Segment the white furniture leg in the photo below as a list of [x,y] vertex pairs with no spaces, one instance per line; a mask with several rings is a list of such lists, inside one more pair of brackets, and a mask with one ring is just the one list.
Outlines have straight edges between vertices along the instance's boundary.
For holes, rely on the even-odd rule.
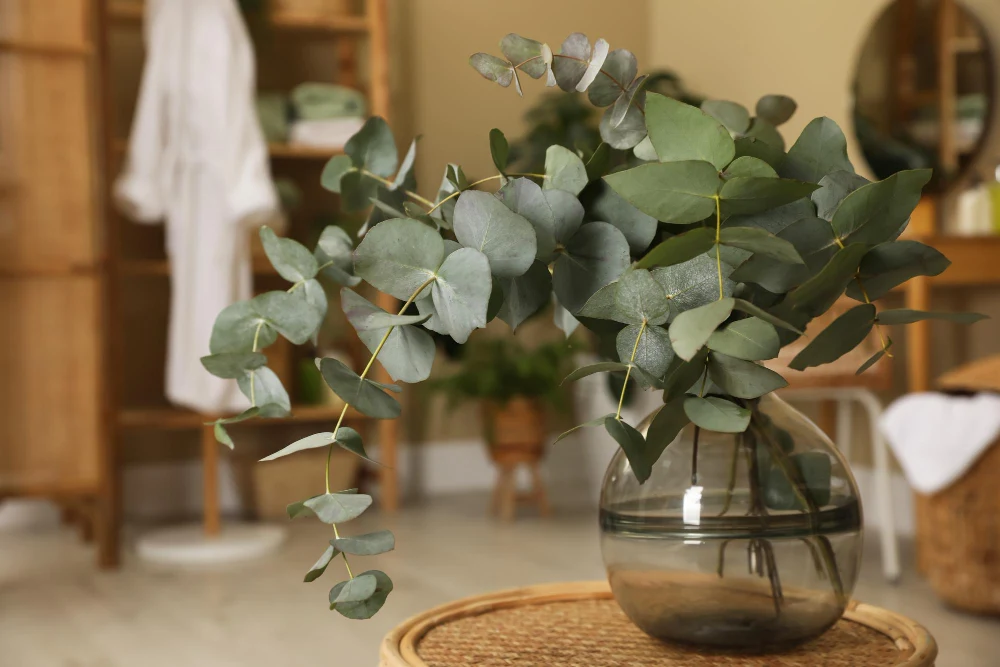
[[835,428],[835,444],[845,459],[850,460],[852,426],[853,416],[853,407],[852,400],[848,398],[842,398],[837,401],[837,408]]
[[890,465],[888,447],[878,427],[878,422],[882,409],[881,403],[873,393],[867,390],[859,390],[858,398],[867,411],[869,420],[874,459],[875,492],[880,521],[880,537],[884,576],[893,583],[900,579],[900,569],[893,503]]

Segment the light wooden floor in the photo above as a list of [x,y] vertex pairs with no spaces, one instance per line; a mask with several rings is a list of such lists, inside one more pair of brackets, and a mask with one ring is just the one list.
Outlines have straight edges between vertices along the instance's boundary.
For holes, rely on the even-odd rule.
[[[527,517],[507,526],[486,519],[486,496],[451,498],[409,509],[389,521],[373,512],[351,526],[355,531],[390,527],[397,533],[397,551],[381,557],[356,560],[358,568],[380,568],[392,574],[396,588],[382,612],[370,622],[349,621],[326,609],[327,590],[341,573],[339,560],[320,581],[305,585],[300,578],[325,547],[330,535],[314,522],[294,523],[290,541],[281,553],[266,560],[223,569],[180,572],[157,570],[128,557],[120,573],[97,573],[90,551],[68,530],[0,535],[0,664],[4,667],[159,667],[329,665],[340,667],[373,667],[377,662],[377,642],[390,627],[427,607],[467,595],[533,583],[603,578],[593,513],[558,511],[548,521]],[[995,667],[1000,664],[1000,621],[947,612],[909,568],[898,587],[882,582],[876,552],[869,551],[856,598],[913,616],[929,628],[942,647],[938,667]]]

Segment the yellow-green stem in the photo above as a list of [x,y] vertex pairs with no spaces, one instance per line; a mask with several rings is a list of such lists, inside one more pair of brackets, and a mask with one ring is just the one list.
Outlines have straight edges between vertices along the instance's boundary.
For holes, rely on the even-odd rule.
[[621,420],[621,411],[626,390],[628,385],[627,385],[637,352],[638,344],[641,339],[647,324],[645,320],[641,324],[640,329],[635,341],[631,355],[629,364],[624,381],[615,416],[616,420]]
[[726,294],[722,287],[722,251],[719,249],[722,242],[722,207],[719,201],[719,195],[715,195],[715,267],[719,274],[719,299],[725,298]]
[[[391,188],[395,188],[395,184],[387,179],[371,172],[365,169],[359,169],[360,173]],[[432,206],[433,202],[421,196],[417,193],[403,189],[402,192],[407,196],[416,201],[417,201],[426,206]]]
[[[255,392],[255,370],[251,370],[249,373],[250,385],[250,393],[251,407],[256,407]],[[263,320],[258,323],[256,328],[253,340],[252,351],[254,353],[258,351],[259,339],[260,332],[264,324]]]
[[499,174],[481,179],[469,184],[467,188],[452,193],[432,206],[427,212],[428,215],[432,213],[445,203],[450,200],[458,196],[463,192],[479,185],[493,180],[497,180],[506,177],[520,177],[545,178],[545,174],[525,173],[510,173],[506,174]]

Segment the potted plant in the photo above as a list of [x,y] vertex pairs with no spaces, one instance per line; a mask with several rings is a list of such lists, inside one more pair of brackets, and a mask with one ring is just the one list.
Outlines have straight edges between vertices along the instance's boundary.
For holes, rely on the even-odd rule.
[[546,405],[561,411],[567,407],[565,388],[560,386],[567,373],[574,349],[568,342],[549,342],[529,350],[506,338],[484,340],[480,338],[462,349],[460,371],[433,382],[431,386],[447,395],[452,405],[469,400],[480,401],[485,440],[491,459],[499,469],[492,510],[508,520],[512,519],[516,499],[514,472],[519,465],[528,466],[534,481],[534,491],[528,499],[535,501],[543,515],[548,512],[548,503],[538,468],[548,442],[545,411]]
[[[399,416],[398,386],[379,384],[368,377],[377,360],[397,382],[426,380],[436,349],[426,329],[449,335],[459,343],[496,316],[514,328],[556,297],[556,321],[567,332],[582,324],[618,356],[572,372],[569,378],[615,372],[663,395],[664,405],[642,425],[627,424],[618,410],[581,426],[602,428],[620,447],[605,478],[601,503],[602,549],[615,596],[632,621],[654,636],[714,646],[759,650],[802,642],[828,629],[844,610],[858,573],[862,525],[856,484],[845,461],[817,427],[771,394],[786,381],[757,362],[772,358],[845,293],[858,303],[807,344],[790,365],[798,370],[836,360],[876,330],[883,347],[858,370],[859,374],[891,352],[887,327],[931,318],[973,322],[978,315],[877,308],[874,302],[913,276],[940,274],[949,261],[925,244],[898,239],[931,173],[907,170],[871,184],[856,173],[847,156],[845,136],[830,118],[817,118],[788,146],[777,129],[797,108],[790,98],[767,94],[752,112],[733,102],[708,100],[698,108],[645,90],[632,53],[575,33],[555,53],[548,45],[512,34],[501,40],[502,57],[475,53],[470,62],[480,74],[502,86],[520,87],[523,74],[582,93],[605,110],[599,127],[604,145],[583,155],[557,145],[547,149],[544,173],[515,173],[507,168],[508,144],[499,129],[490,132],[489,145],[498,174],[470,183],[459,165],[448,165],[436,195],[419,195],[412,173],[415,143],[400,163],[388,124],[374,117],[326,167],[321,180],[349,210],[372,209],[358,247],[337,227],[326,228],[314,251],[262,229],[263,245],[276,269],[292,286],[228,307],[218,317],[204,364],[214,374],[236,379],[252,407],[217,423],[219,440],[231,444],[224,425],[242,419],[286,414],[290,401],[259,351],[281,335],[297,345],[310,340],[328,306],[318,279],[340,282],[343,311],[373,355],[360,375],[333,359],[316,360],[327,383],[348,405],[377,419]],[[332,526],[332,538],[306,579],[319,577],[335,557],[342,557],[347,576],[329,591],[330,607],[350,618],[367,618],[380,609],[393,585],[380,570],[354,574],[347,556],[378,554],[394,547],[391,532],[344,536],[339,528],[371,505],[370,496],[327,486],[325,493],[288,506],[290,517],[313,515]],[[340,420],[329,430],[290,444],[268,459],[315,447],[340,448],[365,456],[362,438]],[[383,311],[350,288],[362,280],[404,302],[397,314]],[[643,164],[608,173],[606,148],[631,149]],[[476,189],[488,183],[501,186],[496,195]]]

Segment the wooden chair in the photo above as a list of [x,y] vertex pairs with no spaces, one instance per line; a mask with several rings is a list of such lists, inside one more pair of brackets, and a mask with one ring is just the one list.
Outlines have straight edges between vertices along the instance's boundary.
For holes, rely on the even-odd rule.
[[859,304],[855,301],[843,297],[827,313],[809,323],[804,336],[782,349],[778,358],[764,363],[767,367],[782,374],[790,385],[779,392],[784,398],[794,401],[810,400],[821,402],[820,426],[829,434],[846,458],[850,458],[851,430],[854,406],[858,405],[868,414],[874,461],[875,503],[881,526],[880,535],[883,569],[886,579],[896,582],[900,575],[899,557],[892,498],[891,473],[888,446],[877,425],[883,409],[881,402],[874,392],[892,388],[892,367],[890,357],[885,357],[862,375],[855,374],[860,366],[883,347],[875,330],[854,350],[832,363],[799,371],[789,369],[788,364],[812,339],[843,313]]

